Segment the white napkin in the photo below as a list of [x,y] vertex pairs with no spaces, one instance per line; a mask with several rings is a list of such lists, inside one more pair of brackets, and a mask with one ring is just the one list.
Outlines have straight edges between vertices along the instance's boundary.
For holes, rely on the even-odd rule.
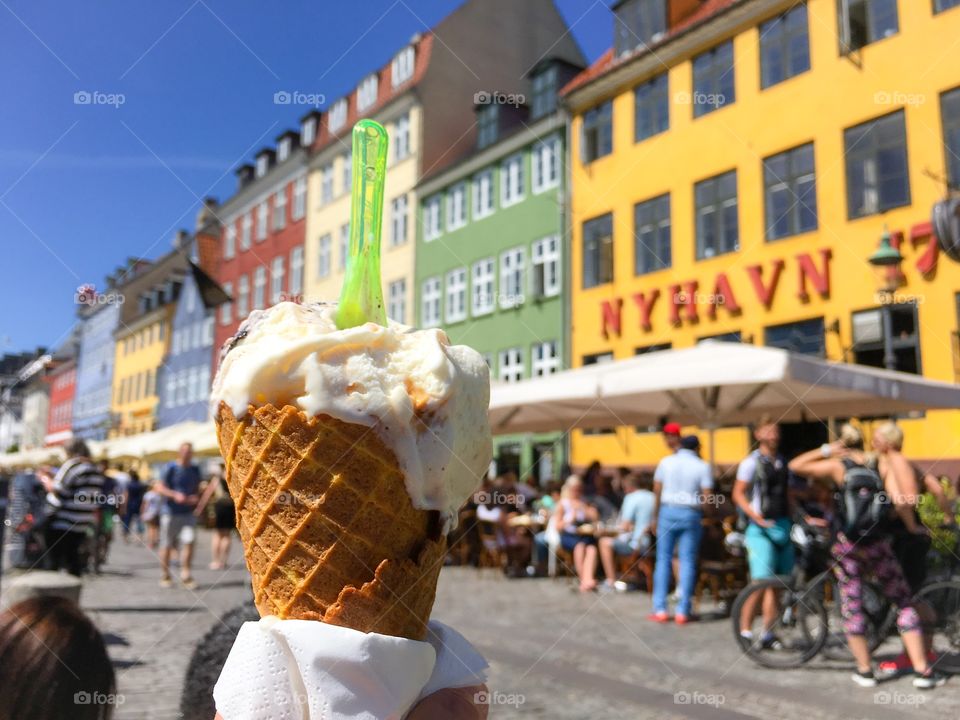
[[241,628],[213,691],[217,710],[227,720],[400,720],[416,701],[440,689],[471,686],[485,682],[486,661],[460,633],[440,623],[430,622],[427,642],[363,632],[320,622],[266,617],[257,622],[246,622]]

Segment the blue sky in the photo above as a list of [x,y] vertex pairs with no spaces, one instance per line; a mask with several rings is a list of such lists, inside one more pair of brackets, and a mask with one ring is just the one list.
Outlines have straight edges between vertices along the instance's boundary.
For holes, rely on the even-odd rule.
[[[414,33],[436,24],[462,0],[289,1],[268,3],[245,0],[100,0],[88,4],[47,0],[0,0],[0,99],[0,271],[6,298],[0,317],[0,353],[57,345],[65,339],[73,320],[75,289],[86,282],[103,287],[103,278],[128,256],[156,257],[168,251],[177,227],[192,228],[200,197],[228,197],[235,186],[233,168],[297,120],[307,109],[273,105],[273,93],[279,90],[321,93],[332,101],[353,87],[362,75],[386,62]],[[589,61],[610,46],[613,21],[605,0],[555,0]],[[77,92],[98,93],[95,104],[76,104]]]

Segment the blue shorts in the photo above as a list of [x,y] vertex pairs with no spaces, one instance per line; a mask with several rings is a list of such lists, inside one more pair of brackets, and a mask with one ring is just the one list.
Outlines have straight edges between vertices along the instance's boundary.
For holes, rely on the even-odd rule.
[[788,518],[779,518],[773,528],[763,528],[750,521],[745,532],[745,542],[751,578],[754,580],[788,574],[792,571],[795,561],[793,544],[790,539],[790,530],[793,522]]
[[595,537],[587,535],[582,535],[565,531],[561,533],[561,547],[568,552],[573,552],[574,548],[579,544],[596,545],[597,541]]

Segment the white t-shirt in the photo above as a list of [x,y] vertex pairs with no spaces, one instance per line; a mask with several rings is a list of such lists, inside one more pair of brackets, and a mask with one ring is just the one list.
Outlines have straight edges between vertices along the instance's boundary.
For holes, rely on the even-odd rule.
[[656,468],[654,479],[662,485],[661,498],[661,505],[672,505],[699,508],[703,491],[712,489],[714,484],[709,464],[697,456],[693,451],[681,448],[677,452],[662,459]]

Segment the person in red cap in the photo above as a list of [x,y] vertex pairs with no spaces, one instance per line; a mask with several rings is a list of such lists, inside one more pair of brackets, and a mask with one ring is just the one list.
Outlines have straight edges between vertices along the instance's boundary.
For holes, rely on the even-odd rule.
[[669,449],[671,453],[675,453],[680,446],[681,434],[681,427],[678,423],[672,422],[668,422],[663,427],[662,431],[665,443]]

